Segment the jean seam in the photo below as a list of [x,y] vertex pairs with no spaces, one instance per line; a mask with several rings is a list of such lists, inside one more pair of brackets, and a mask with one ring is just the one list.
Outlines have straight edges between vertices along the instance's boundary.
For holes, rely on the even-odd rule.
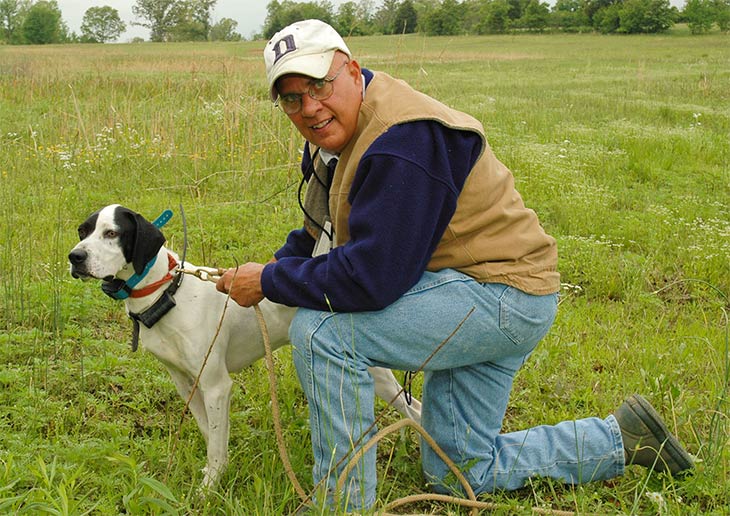
[[[314,385],[314,377],[313,372],[314,368],[313,351],[313,340],[316,333],[321,327],[327,318],[333,315],[327,312],[323,312],[307,330],[306,335],[305,356],[308,364],[307,371],[307,380],[312,397],[316,396]],[[316,404],[309,404],[310,415],[310,419],[313,419],[310,431],[316,439],[317,450],[320,457],[324,457],[326,453],[321,432],[322,426],[321,416],[317,408]],[[319,476],[327,475],[327,471],[324,472],[320,471]],[[322,461],[323,465],[329,462]],[[315,439],[312,440],[314,446]]]
[[[447,400],[449,413],[452,421],[457,421],[456,416],[455,409],[453,401],[453,370],[448,370],[448,396]],[[461,446],[462,440],[458,438],[458,430],[455,425],[452,425],[452,429],[453,433],[452,438],[452,442],[456,444],[457,453],[461,456],[464,456],[464,451]]]
[[623,440],[620,428],[614,415],[609,415],[605,420],[614,439],[614,452],[616,464],[616,476],[624,475],[625,470],[625,461],[623,444]]
[[503,300],[506,290],[499,296],[499,311],[500,321],[499,328],[501,332],[513,345],[518,346],[520,343],[516,341],[509,329],[511,325],[510,312],[505,305]]
[[445,278],[439,278],[431,282],[425,283],[421,285],[416,288],[411,289],[404,293],[404,297],[405,296],[418,293],[438,287],[449,283],[456,282],[461,282],[465,283],[470,281],[474,281],[476,280],[464,275],[460,276],[448,276]]

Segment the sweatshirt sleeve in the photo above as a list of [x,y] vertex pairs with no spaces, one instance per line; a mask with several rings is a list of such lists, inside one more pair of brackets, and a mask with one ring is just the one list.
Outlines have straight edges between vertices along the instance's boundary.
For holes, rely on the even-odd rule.
[[[360,161],[349,195],[351,210],[349,220],[350,240],[326,254],[314,258],[293,253],[277,252],[278,261],[267,265],[262,276],[262,285],[265,296],[274,302],[320,310],[351,312],[383,309],[400,297],[420,279],[454,212],[460,191],[482,148],[481,137],[470,132],[454,130],[432,121],[419,121],[396,126],[376,140]],[[282,248],[293,249],[293,245]]]
[[315,245],[315,241],[307,231],[303,227],[290,232],[284,245],[273,254],[279,260],[285,257],[292,256],[311,256]]

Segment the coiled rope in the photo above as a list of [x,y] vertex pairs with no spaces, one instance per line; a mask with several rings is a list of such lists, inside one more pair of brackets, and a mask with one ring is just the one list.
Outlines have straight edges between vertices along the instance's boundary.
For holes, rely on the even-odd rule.
[[[353,454],[338,478],[335,494],[335,505],[337,507],[339,495],[343,491],[347,476],[362,458],[364,454],[385,437],[407,427],[414,429],[444,462],[459,481],[468,499],[433,493],[427,493],[403,497],[387,504],[381,510],[386,513],[397,507],[412,503],[426,501],[439,501],[472,508],[471,514],[477,516],[479,509],[492,510],[509,508],[515,509],[504,504],[478,501],[470,485],[460,470],[420,424],[410,419],[401,419],[378,432]],[[313,495],[307,495],[298,480],[290,462],[282,430],[273,358],[266,322],[259,306],[255,303],[254,308],[264,342],[265,356],[269,379],[269,388],[272,406],[272,414],[278,448],[285,471],[303,504],[309,503]],[[534,514],[548,514],[558,516],[574,516],[575,512],[531,507]]]

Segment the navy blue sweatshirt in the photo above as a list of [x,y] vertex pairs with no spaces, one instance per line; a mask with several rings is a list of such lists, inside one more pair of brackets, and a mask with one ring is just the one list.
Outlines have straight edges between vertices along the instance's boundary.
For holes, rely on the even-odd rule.
[[[395,126],[377,139],[361,158],[348,198],[351,208],[349,219],[350,241],[323,255],[311,257],[315,242],[303,227],[288,234],[286,244],[275,253],[276,262],[265,266],[262,276],[262,287],[265,296],[272,301],[287,305],[328,311],[347,312],[379,310],[394,302],[419,280],[455,211],[458,196],[482,149],[482,139],[475,133],[450,129],[434,121],[415,121]],[[301,168],[303,173],[310,167],[311,157],[306,146]],[[371,71],[362,69],[367,85],[373,76]]]

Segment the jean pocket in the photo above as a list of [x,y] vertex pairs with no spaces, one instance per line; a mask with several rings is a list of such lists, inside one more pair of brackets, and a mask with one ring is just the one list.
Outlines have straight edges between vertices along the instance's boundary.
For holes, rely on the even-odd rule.
[[500,330],[517,346],[522,347],[525,353],[530,352],[547,333],[555,318],[557,310],[557,296],[553,294],[540,296],[528,294],[512,287],[507,287],[500,297]]

